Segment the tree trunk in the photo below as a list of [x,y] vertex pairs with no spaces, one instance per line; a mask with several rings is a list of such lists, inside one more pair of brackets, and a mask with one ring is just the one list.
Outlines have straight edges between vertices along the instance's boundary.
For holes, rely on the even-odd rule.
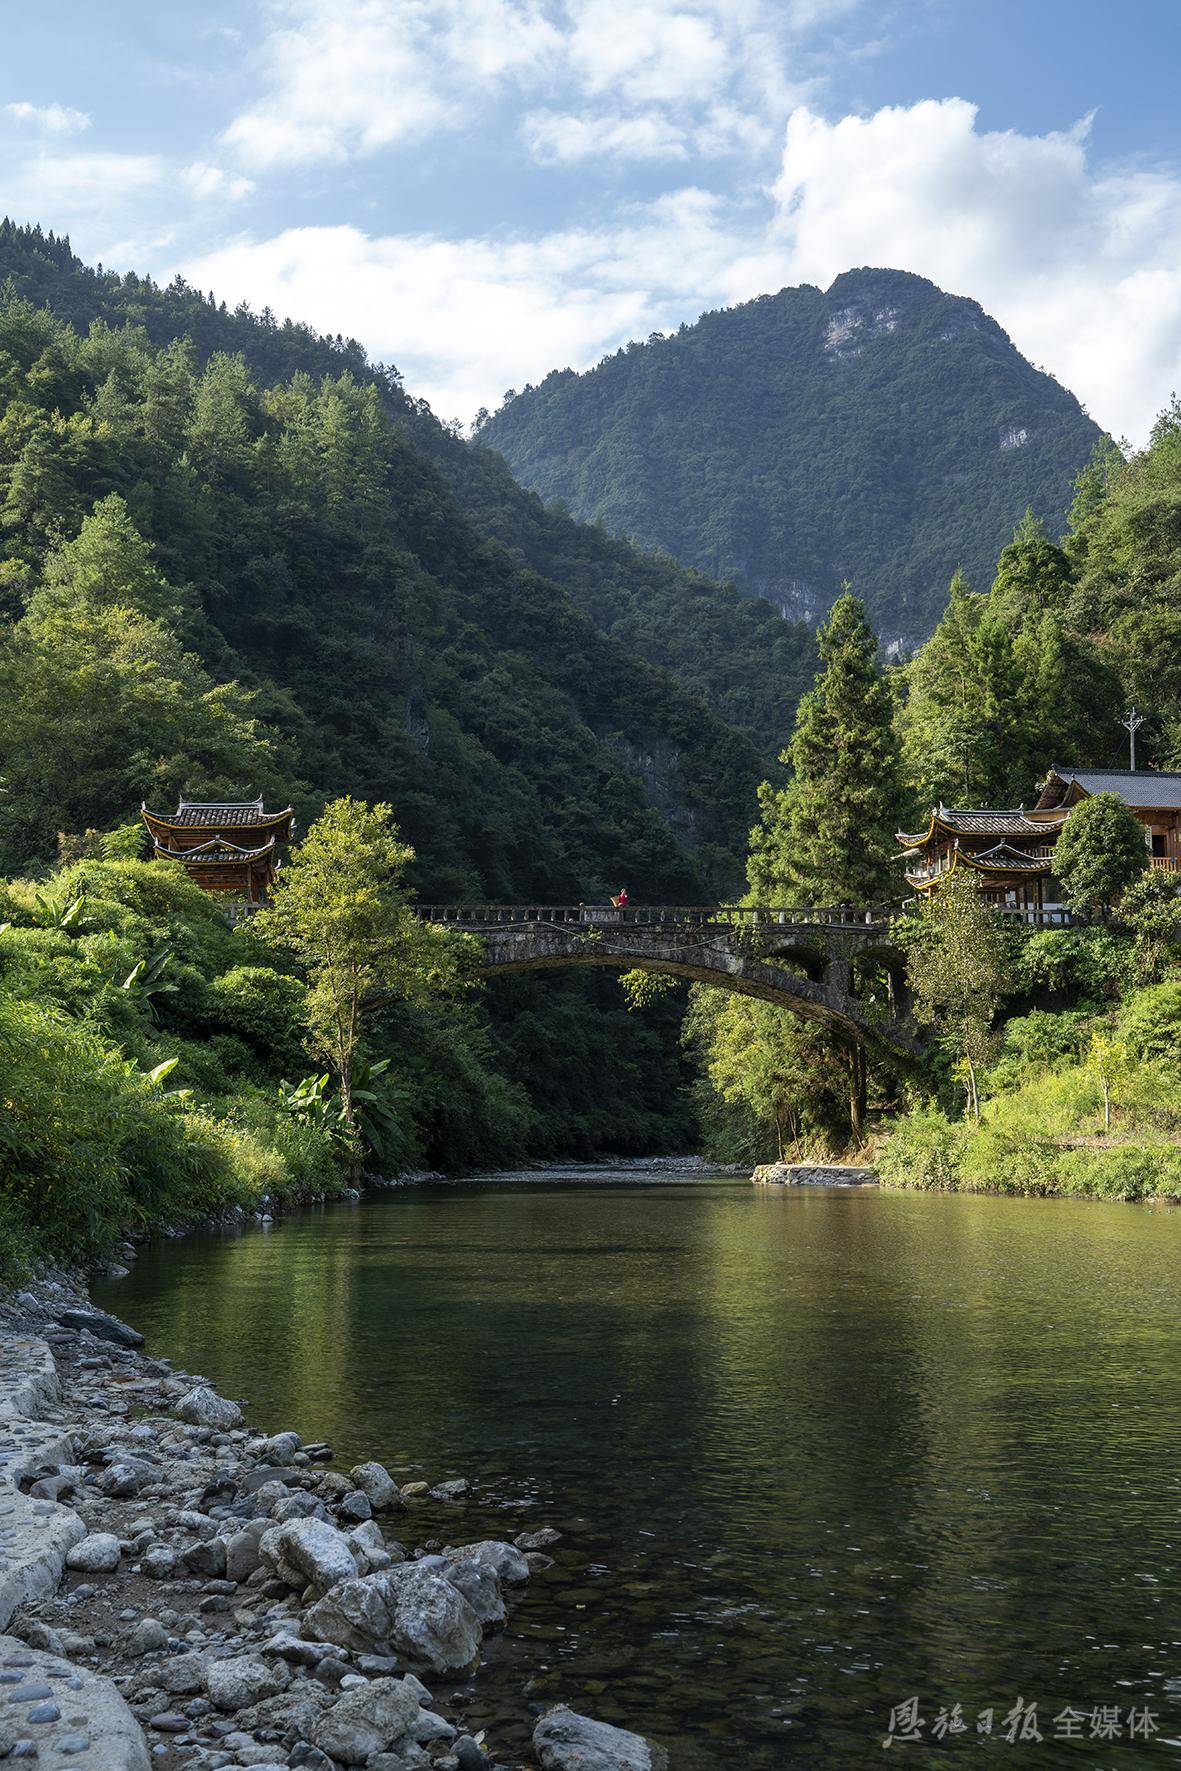
[[849,1048],[848,1058],[849,1072],[849,1114],[851,1143],[859,1148],[864,1141],[867,1100],[867,1073],[864,1049],[859,1043]]

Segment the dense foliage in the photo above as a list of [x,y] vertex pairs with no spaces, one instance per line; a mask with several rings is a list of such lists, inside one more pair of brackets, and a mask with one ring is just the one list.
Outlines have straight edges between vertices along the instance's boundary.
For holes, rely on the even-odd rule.
[[1078,909],[1097,908],[1112,902],[1139,880],[1145,871],[1144,828],[1116,793],[1098,793],[1084,800],[1072,812],[1054,847],[1054,869],[1066,903]]
[[779,604],[791,616],[816,617],[850,579],[884,638],[917,642],[930,634],[948,578],[958,566],[983,583],[1020,513],[1030,504],[1057,529],[1067,513],[1073,482],[1101,434],[1069,393],[1022,358],[999,327],[972,301],[944,294],[922,278],[889,270],[858,270],[839,276],[826,293],[806,285],[704,316],[694,326],[628,346],[583,375],[560,369],[507,401],[479,432],[529,487],[584,517]]
[[[120,330],[131,327],[158,348],[186,339],[198,368],[218,354],[240,355],[261,388],[306,373],[317,383],[346,374],[375,390],[385,417],[394,424],[423,484],[410,487],[414,506],[435,543],[463,535],[464,552],[472,545],[468,524],[483,541],[496,543],[497,579],[505,563],[501,552],[546,582],[535,594],[552,598],[559,623],[554,642],[578,642],[578,629],[562,629],[561,613],[571,605],[587,614],[601,632],[674,679],[728,723],[749,734],[767,759],[811,674],[815,654],[809,628],[785,622],[769,603],[744,597],[679,566],[671,558],[644,554],[550,507],[516,482],[493,452],[468,446],[423,403],[404,394],[396,369],[370,365],[356,342],[319,337],[305,326],[240,307],[234,311],[177,280],[163,290],[145,278],[91,270],[74,257],[66,241],[0,221],[0,284],[53,311],[83,334],[95,320]],[[423,564],[442,580],[441,596],[450,600],[450,580],[465,564],[444,550]],[[415,554],[424,530],[404,525],[399,538]],[[340,593],[331,580],[319,586],[322,610]],[[637,758],[635,707],[620,729],[630,733]],[[606,731],[621,725],[604,713]]]

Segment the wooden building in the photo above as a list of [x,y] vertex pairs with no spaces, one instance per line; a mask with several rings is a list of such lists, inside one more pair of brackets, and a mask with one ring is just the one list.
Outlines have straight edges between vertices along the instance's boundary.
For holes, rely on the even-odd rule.
[[986,895],[1014,907],[1043,909],[1057,897],[1050,889],[1053,844],[1069,813],[1065,810],[1034,811],[985,808],[949,808],[941,804],[932,810],[926,831],[915,833],[898,832],[908,882],[918,893],[928,892],[959,867],[975,873]]
[[988,898],[1011,908],[1052,911],[1062,908],[1053,870],[1053,847],[1073,808],[1096,793],[1114,793],[1120,797],[1145,828],[1146,864],[1181,873],[1181,774],[1158,771],[1086,770],[1051,766],[1035,806],[1012,809],[935,807],[924,832],[898,832],[908,884],[920,894],[931,890],[952,871],[962,867],[977,875]]
[[1033,816],[1045,811],[1069,810],[1085,798],[1101,792],[1116,793],[1144,826],[1149,859],[1154,868],[1181,872],[1181,772],[1110,770],[1106,771],[1082,770],[1054,766],[1050,770]]
[[150,812],[144,803],[140,813],[151,836],[156,858],[178,862],[195,882],[208,892],[237,894],[255,905],[265,900],[278,867],[277,844],[291,840],[295,818],[291,807],[279,812],[265,812],[262,799],[249,802],[200,802],[181,799],[175,812],[168,817]]

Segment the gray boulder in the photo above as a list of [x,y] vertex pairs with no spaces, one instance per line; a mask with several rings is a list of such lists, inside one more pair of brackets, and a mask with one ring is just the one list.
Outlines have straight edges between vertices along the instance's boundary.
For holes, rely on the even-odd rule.
[[250,1453],[271,1466],[286,1467],[292,1465],[295,1455],[301,1448],[301,1440],[299,1435],[293,1431],[285,1431],[267,1438],[262,1438],[251,1442],[247,1449]]
[[280,1660],[266,1661],[254,1655],[209,1662],[206,1671],[206,1688],[209,1699],[220,1710],[230,1712],[249,1707],[275,1695],[286,1688],[289,1676],[285,1664]]
[[476,1658],[482,1636],[480,1621],[467,1599],[442,1568],[403,1562],[383,1571],[337,1584],[304,1614],[303,1634],[362,1652],[395,1653],[438,1672],[467,1668]]
[[533,1747],[542,1771],[667,1771],[668,1753],[638,1735],[579,1715],[565,1706],[557,1706],[540,1719],[534,1730]]
[[189,1424],[219,1431],[229,1430],[240,1425],[243,1417],[241,1410],[235,1403],[219,1395],[209,1386],[196,1386],[176,1403],[174,1411],[179,1418]]
[[123,1639],[122,1645],[125,1653],[137,1657],[166,1648],[169,1639],[168,1633],[158,1620],[145,1616],[129,1629]]
[[432,1556],[423,1559],[419,1566],[436,1567],[453,1583],[464,1596],[484,1629],[497,1628],[506,1621],[507,1613],[499,1581],[493,1569],[475,1559],[452,1553],[445,1557]]
[[357,1564],[347,1539],[338,1529],[325,1521],[305,1518],[290,1520],[265,1532],[259,1542],[258,1549],[261,1562],[291,1587],[299,1589],[310,1586],[319,1594],[325,1593],[337,1583],[354,1579],[357,1573]]
[[120,1320],[106,1313],[90,1309],[68,1308],[58,1313],[57,1321],[65,1326],[89,1332],[96,1337],[124,1347],[138,1347],[144,1344],[144,1336]]
[[225,1577],[237,1583],[245,1582],[260,1564],[259,1535],[253,1532],[242,1530],[231,1533],[225,1540]]
[[143,1556],[141,1567],[144,1575],[153,1580],[167,1580],[174,1574],[177,1562],[176,1554],[169,1546],[162,1544],[152,1544]]
[[383,1465],[375,1461],[368,1461],[352,1468],[350,1474],[356,1488],[364,1492],[373,1511],[382,1511],[401,1504],[401,1495],[398,1486]]
[[113,1572],[119,1565],[121,1552],[119,1538],[111,1533],[98,1532],[89,1534],[69,1549],[66,1558],[67,1566],[73,1570],[85,1572]]
[[142,1464],[131,1461],[120,1461],[112,1464],[98,1477],[97,1486],[102,1493],[112,1498],[131,1498],[137,1495],[146,1482],[153,1479],[154,1472]]
[[363,1764],[375,1754],[382,1752],[410,1730],[418,1717],[419,1706],[416,1692],[399,1679],[379,1678],[347,1692],[317,1720],[312,1729],[312,1743],[333,1758],[347,1765]]
[[530,1568],[523,1553],[512,1544],[498,1540],[484,1540],[444,1551],[444,1559],[448,1562],[457,1561],[474,1562],[483,1569],[490,1571],[504,1584],[520,1584],[530,1578]]

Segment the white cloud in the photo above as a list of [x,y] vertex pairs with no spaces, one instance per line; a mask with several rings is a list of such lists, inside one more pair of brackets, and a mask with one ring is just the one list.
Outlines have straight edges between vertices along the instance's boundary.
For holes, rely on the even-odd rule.
[[139,198],[165,180],[168,166],[159,156],[96,152],[37,156],[10,170],[0,186],[7,208],[44,220],[46,225],[59,227],[74,217],[83,216]]
[[27,101],[7,103],[3,108],[5,114],[21,125],[28,125],[42,134],[53,137],[61,137],[81,132],[90,127],[91,119],[87,113],[55,102],[45,106],[38,106]]
[[222,199],[237,202],[252,194],[256,188],[253,181],[240,175],[230,174],[216,166],[202,162],[195,162],[183,169],[180,176],[183,183],[196,199],[203,201]]
[[545,57],[555,33],[536,8],[500,0],[286,0],[280,11],[281,24],[268,35],[262,56],[269,94],[242,112],[226,130],[223,141],[249,164],[265,169],[284,164],[308,164],[367,153],[447,127],[456,128],[470,116],[470,95]]
[[280,0],[258,58],[265,91],[229,124],[222,141],[248,165],[261,169],[339,161],[447,131],[469,130],[503,100],[531,104],[523,139],[542,160],[623,159],[725,152],[756,139],[765,147],[806,88],[788,74],[798,35],[861,4],[865,0],[812,0],[810,7],[784,7],[781,0]]
[[[840,271],[866,264],[911,270],[983,303],[1030,359],[1053,370],[1107,428],[1141,442],[1155,413],[1181,381],[1181,177],[1168,170],[1092,168],[1086,126],[1040,136],[979,130],[974,106],[952,98],[828,122],[806,108],[794,111],[775,184],[735,201],[689,186],[590,227],[559,229],[532,238],[371,236],[351,227],[289,229],[268,240],[242,241],[192,259],[183,268],[200,286],[358,336],[376,356],[395,362],[443,415],[464,415],[556,367],[584,367],[627,340],[695,318],[699,312],[805,280],[826,286]],[[537,151],[571,159],[580,148],[579,125],[566,115],[532,116]]]
[[625,118],[537,111],[525,116],[521,134],[534,158],[544,163],[570,164],[593,159],[661,160],[684,159],[689,152],[684,132],[668,119],[655,115]]

